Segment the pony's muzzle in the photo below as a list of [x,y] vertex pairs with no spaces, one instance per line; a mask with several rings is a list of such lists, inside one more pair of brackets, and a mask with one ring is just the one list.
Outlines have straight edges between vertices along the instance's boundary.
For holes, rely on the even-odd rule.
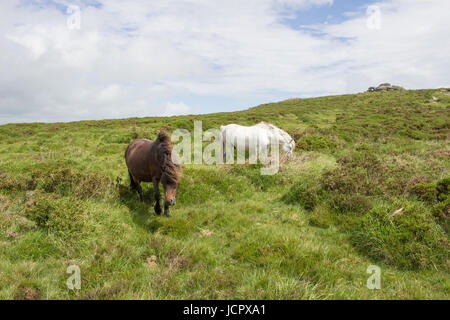
[[177,199],[173,198],[169,200],[168,199],[167,203],[172,206],[173,205],[175,205],[176,201],[176,200]]

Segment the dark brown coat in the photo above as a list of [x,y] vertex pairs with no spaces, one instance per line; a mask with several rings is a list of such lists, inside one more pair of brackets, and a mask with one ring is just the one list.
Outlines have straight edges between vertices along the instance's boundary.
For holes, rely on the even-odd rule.
[[156,213],[161,214],[161,209],[159,202],[160,198],[159,183],[161,182],[163,186],[165,194],[165,214],[169,216],[169,205],[175,204],[176,194],[179,185],[179,181],[182,173],[181,167],[172,161],[172,146],[169,135],[165,131],[161,131],[155,141],[151,141],[146,139],[137,139],[131,142],[127,148],[125,154],[125,160],[129,171],[131,188],[137,190],[140,196],[141,201],[143,201],[142,189],[140,185],[141,182],[151,182],[154,184],[156,201],[155,208]]

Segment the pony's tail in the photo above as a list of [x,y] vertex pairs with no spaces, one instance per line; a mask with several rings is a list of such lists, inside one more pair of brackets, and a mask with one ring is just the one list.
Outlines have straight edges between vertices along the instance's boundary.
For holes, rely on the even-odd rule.
[[[135,182],[130,171],[131,170],[128,170],[130,181],[130,188],[133,190],[137,190],[138,186]],[[124,156],[126,162],[128,154],[128,153],[130,145],[127,146]]]
[[125,161],[127,158],[128,152],[130,145],[128,145],[125,151],[124,155]]

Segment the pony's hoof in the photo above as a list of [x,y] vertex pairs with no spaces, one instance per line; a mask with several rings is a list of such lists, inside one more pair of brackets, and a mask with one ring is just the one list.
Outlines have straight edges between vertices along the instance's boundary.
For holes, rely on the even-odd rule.
[[170,212],[168,212],[168,211],[164,213],[165,217],[170,218],[171,217]]
[[156,207],[155,205],[154,211],[155,209],[155,213],[158,215],[161,215],[162,211],[160,207]]

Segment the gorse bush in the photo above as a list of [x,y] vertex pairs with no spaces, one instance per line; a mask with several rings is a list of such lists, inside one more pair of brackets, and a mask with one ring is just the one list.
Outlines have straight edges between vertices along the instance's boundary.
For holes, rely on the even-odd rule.
[[405,269],[423,269],[436,267],[445,268],[448,257],[448,245],[445,241],[445,234],[440,226],[436,224],[431,213],[424,205],[419,202],[411,202],[404,200],[398,200],[391,204],[380,204],[373,208],[362,220],[357,231],[353,233],[353,242],[356,247],[369,256],[390,265]]

